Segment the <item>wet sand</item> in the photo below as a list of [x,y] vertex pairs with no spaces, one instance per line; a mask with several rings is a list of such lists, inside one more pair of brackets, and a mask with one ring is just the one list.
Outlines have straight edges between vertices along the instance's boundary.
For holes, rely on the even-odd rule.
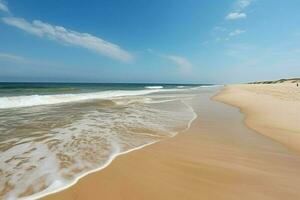
[[283,144],[246,127],[243,122],[245,116],[240,113],[239,109],[210,99],[217,92],[207,88],[195,98],[188,101],[198,115],[187,131],[180,133],[174,137],[118,157],[105,169],[91,174],[79,180],[77,184],[61,192],[47,196],[43,199],[86,200],[95,199],[126,199],[130,200],[135,199],[139,200],[144,199],[222,199],[300,199],[300,158],[297,152]]

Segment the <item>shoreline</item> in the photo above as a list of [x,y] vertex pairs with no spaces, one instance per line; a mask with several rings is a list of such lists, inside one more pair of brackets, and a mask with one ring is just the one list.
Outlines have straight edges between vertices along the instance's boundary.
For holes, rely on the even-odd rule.
[[[78,183],[79,180],[91,174],[96,173],[106,168],[107,167],[118,157],[129,153],[146,147],[156,143],[161,141],[159,140],[160,141],[156,141],[146,144],[140,146],[126,151],[115,154],[112,155],[108,161],[104,165],[100,167],[89,171],[77,177],[76,178],[76,179],[69,184],[63,187],[59,187],[59,188],[49,192],[45,192],[47,191],[47,189],[43,191],[39,193],[34,194],[27,197],[19,198],[19,200],[25,200],[40,199],[52,194],[58,193],[67,189],[73,186]],[[50,189],[51,185],[48,189],[52,190]]]
[[[219,199],[240,199],[231,191],[244,192],[244,199],[263,198],[265,189],[270,190],[270,199],[280,199],[287,195],[292,199],[297,199],[300,195],[297,186],[300,182],[293,177],[300,174],[300,160],[299,156],[291,152],[283,146],[258,133],[248,130],[243,124],[244,116],[230,106],[209,100],[208,110],[202,107],[196,111],[198,115],[186,132],[177,134],[173,137],[155,143],[139,150],[117,157],[107,168],[81,178],[77,183],[63,191],[46,196],[42,199],[80,199],[93,198],[116,199],[164,199],[168,198],[179,199],[185,198],[190,199],[196,199],[200,197],[213,197]],[[216,109],[210,105],[215,105],[230,115],[221,117],[221,122],[218,118],[220,110]],[[230,135],[237,128],[243,131],[243,136]],[[253,190],[253,183],[263,186]],[[220,135],[216,130],[229,133]],[[166,184],[169,180],[176,185]],[[217,190],[221,195],[211,193]],[[268,165],[268,175],[264,172]],[[236,124],[233,128],[228,122]],[[254,163],[265,163],[260,166]],[[226,121],[229,116],[232,121]],[[200,104],[196,100],[194,105]],[[199,129],[202,130],[199,136]],[[203,119],[204,115],[208,119]],[[148,173],[144,174],[146,169]]]
[[109,166],[114,160],[120,156],[128,154],[128,153],[142,149],[146,147],[165,140],[168,139],[175,137],[179,134],[181,134],[188,130],[193,122],[198,117],[196,113],[191,106],[182,101],[181,101],[193,114],[194,115],[190,121],[188,122],[187,127],[180,131],[178,131],[173,135],[167,138],[148,143],[132,149],[125,151],[113,154],[112,155],[105,164],[95,169],[86,172],[82,174],[75,178],[75,179],[65,186],[59,187],[55,189],[51,188],[52,186],[49,187],[45,190],[35,194],[26,197],[20,198],[18,199],[22,200],[41,199],[52,194],[55,194],[63,191],[73,186],[78,183],[79,180],[91,174],[99,172]]

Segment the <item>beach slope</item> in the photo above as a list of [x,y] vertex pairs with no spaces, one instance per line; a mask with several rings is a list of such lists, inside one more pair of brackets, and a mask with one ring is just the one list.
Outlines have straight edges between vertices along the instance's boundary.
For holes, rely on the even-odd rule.
[[260,133],[261,133],[279,142],[296,151],[300,152],[300,87],[297,87],[296,83],[290,81],[286,81],[282,83],[266,84],[253,84],[231,85],[225,87],[222,92],[217,95],[215,99],[240,108],[241,112],[245,114],[245,121],[246,125]]
[[[43,199],[83,200],[88,199],[131,200],[176,199],[225,199],[235,200],[246,199],[286,199],[295,200],[300,198],[300,159],[297,153],[279,142],[273,140],[248,128],[243,124],[244,118],[237,108],[210,100],[220,89],[203,89],[194,91],[199,94],[194,98],[186,101],[194,110],[198,116],[187,131],[180,133],[174,137],[118,157],[107,167],[99,172],[93,173],[79,180],[77,184],[61,192],[47,196]],[[217,99],[232,103],[226,96],[218,96]],[[222,93],[234,92],[232,88],[227,88]],[[256,94],[253,92],[245,92],[249,96]],[[242,92],[243,88],[237,91]],[[297,130],[295,126],[292,130]]]

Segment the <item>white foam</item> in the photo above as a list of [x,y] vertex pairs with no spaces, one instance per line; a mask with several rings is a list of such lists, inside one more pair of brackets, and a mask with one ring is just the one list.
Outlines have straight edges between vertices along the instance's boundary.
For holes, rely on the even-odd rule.
[[[168,125],[169,120],[178,120],[181,122],[186,118],[186,130],[190,127],[192,123],[197,116],[193,109],[186,100],[186,96],[184,95],[184,99],[180,98],[176,93],[175,100],[171,94],[168,100],[150,100],[153,98],[143,97],[134,97],[126,98],[122,101],[135,101],[135,99],[144,103],[153,103],[173,101],[181,101],[188,109],[186,110],[188,115],[180,115],[178,119],[176,114],[171,114],[169,109],[164,114],[164,110],[160,110],[157,114],[154,110],[150,110],[148,106],[144,108],[141,103],[130,105],[128,108],[131,114],[136,114],[132,117],[128,117],[124,118],[114,114],[120,113],[110,113],[108,118],[105,112],[97,112],[93,110],[84,115],[80,120],[75,121],[67,127],[57,128],[51,132],[55,132],[54,138],[63,141],[69,141],[67,137],[77,136],[77,132],[84,132],[80,130],[86,130],[84,135],[88,137],[88,133],[92,133],[100,129],[94,124],[101,124],[109,130],[101,134],[108,134],[103,136],[108,137],[109,141],[113,148],[106,160],[100,164],[80,173],[73,177],[73,180],[65,180],[54,172],[54,175],[51,175],[49,180],[52,184],[47,189],[27,197],[20,199],[37,199],[52,193],[58,192],[67,188],[73,185],[81,178],[89,174],[103,169],[106,167],[119,155],[125,154],[144,147],[159,141],[157,138],[150,136],[154,140],[143,141],[147,143],[128,143],[131,145],[130,149],[123,149],[122,144],[128,142],[132,142],[132,140],[125,138],[118,138],[112,137],[115,135],[113,131],[110,131],[108,127],[115,127],[115,124],[123,124],[123,118],[129,127],[132,123],[134,127],[140,124],[144,125],[148,125],[150,129],[159,130],[163,133],[170,132]],[[165,128],[161,123],[155,123],[157,122],[161,122],[159,116],[164,119],[167,119]],[[148,119],[136,117],[137,116],[143,116],[149,111],[147,118]],[[171,132],[173,133],[167,136],[175,136],[177,132]],[[9,198],[16,199],[16,196],[6,196]],[[178,89],[170,89],[170,91],[178,91]],[[116,99],[123,100],[122,96]],[[168,117],[170,114],[176,118]],[[77,163],[77,159],[75,163],[80,165],[83,163]],[[40,148],[36,149],[40,153]],[[34,156],[36,159],[40,156]],[[118,121],[110,121],[113,119]],[[72,154],[68,156],[74,157]],[[73,128],[76,128],[75,133]],[[152,89],[150,93],[154,92]],[[43,167],[41,171],[45,170]],[[169,91],[164,89],[163,91]],[[162,90],[156,90],[157,92]],[[113,123],[107,123],[109,122],[115,122]],[[178,109],[175,110],[177,113]]]
[[112,155],[106,163],[100,167],[89,171],[80,175],[81,176],[76,177],[76,179],[68,184],[62,187],[63,183],[62,181],[58,180],[54,182],[51,186],[41,192],[33,194],[33,195],[22,198],[19,198],[19,200],[28,200],[39,199],[46,196],[50,194],[56,193],[66,189],[72,186],[78,182],[79,180],[85,176],[90,174],[101,170],[105,168],[118,156],[129,153],[136,150],[143,148],[152,144],[156,143],[158,141],[156,141],[131,149],[126,151],[113,154]]
[[[141,149],[147,146],[151,145],[160,141],[161,140],[155,140],[157,141],[150,142],[146,144],[130,149],[126,151],[121,152],[120,149],[116,148],[114,152],[109,158],[106,163],[105,163],[101,166],[95,169],[91,170],[88,171],[78,176],[71,182],[67,183],[60,180],[58,180],[54,181],[52,185],[51,185],[46,189],[40,192],[33,194],[33,195],[22,198],[19,199],[22,200],[28,200],[39,199],[48,195],[62,191],[74,185],[82,178],[90,174],[101,170],[105,168],[110,165],[113,160],[119,156],[122,155]],[[188,121],[187,127],[181,132],[183,132],[187,131],[190,127],[192,123],[197,117],[197,115],[192,106],[191,106],[187,103],[183,101],[181,101],[193,114],[193,116],[189,122]],[[177,133],[174,134],[170,136],[173,137],[177,135]]]
[[123,90],[107,91],[90,93],[68,94],[45,95],[38,95],[20,96],[4,97],[0,97],[0,109],[11,108],[26,107],[51,104],[66,103],[70,102],[87,100],[98,99],[106,99],[118,97],[129,96],[144,95],[152,93],[162,91],[157,88],[154,90],[134,90],[136,91]]
[[151,89],[162,89],[164,87],[162,86],[147,86],[144,88]]

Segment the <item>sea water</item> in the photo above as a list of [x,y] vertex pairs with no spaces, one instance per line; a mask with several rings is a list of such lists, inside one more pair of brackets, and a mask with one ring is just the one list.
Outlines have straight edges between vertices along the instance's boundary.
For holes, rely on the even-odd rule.
[[0,83],[0,199],[36,198],[72,185],[81,177],[93,171],[101,169],[109,164],[116,156],[175,135],[179,131],[184,130],[195,117],[195,112],[184,102],[196,94],[195,90],[199,85],[142,84],[81,84],[49,83]]

